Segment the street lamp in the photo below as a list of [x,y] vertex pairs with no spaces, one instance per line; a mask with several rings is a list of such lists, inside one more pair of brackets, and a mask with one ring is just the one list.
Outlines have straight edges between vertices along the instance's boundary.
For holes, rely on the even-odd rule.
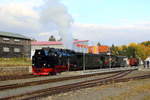
[[83,49],[83,69],[85,72],[85,48],[81,48]]
[[109,68],[111,68],[111,53],[109,52],[106,54],[109,55]]

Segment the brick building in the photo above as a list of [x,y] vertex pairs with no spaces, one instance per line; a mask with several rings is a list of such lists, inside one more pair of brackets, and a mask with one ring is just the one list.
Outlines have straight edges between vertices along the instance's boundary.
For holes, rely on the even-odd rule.
[[9,32],[4,32],[0,31],[0,58],[4,57],[5,58],[20,57],[30,57],[31,53],[31,42],[30,38],[28,38],[22,35]]

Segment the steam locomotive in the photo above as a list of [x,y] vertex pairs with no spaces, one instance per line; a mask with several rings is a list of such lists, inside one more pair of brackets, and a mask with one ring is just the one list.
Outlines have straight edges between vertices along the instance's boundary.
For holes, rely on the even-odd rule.
[[43,48],[35,51],[35,53],[32,58],[32,71],[34,75],[53,75],[60,72],[65,71],[71,71],[87,69],[96,69],[103,68],[116,67],[121,67],[126,66],[126,61],[123,59],[126,57],[122,56],[119,56],[103,54],[94,54],[84,53],[76,52],[72,50],[64,49],[47,48]]

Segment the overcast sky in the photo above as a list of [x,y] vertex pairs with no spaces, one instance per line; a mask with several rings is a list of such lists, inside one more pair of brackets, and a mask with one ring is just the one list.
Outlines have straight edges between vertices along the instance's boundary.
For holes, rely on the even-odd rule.
[[[52,34],[58,38],[60,37],[59,33],[60,31],[58,26],[70,30],[74,38],[85,40],[95,41],[105,45],[111,45],[113,44],[118,45],[127,44],[131,42],[136,42],[138,43],[144,41],[150,40],[150,5],[149,7],[150,1],[148,0],[0,0],[0,31],[13,32],[25,35],[36,39],[40,41],[44,41],[48,40],[48,37]],[[42,15],[45,10],[49,14]],[[50,8],[46,9],[47,6],[51,6]],[[48,4],[45,2],[49,1]]]

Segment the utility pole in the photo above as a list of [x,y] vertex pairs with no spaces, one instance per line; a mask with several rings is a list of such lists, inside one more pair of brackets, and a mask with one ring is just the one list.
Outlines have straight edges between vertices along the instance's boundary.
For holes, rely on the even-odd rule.
[[68,68],[68,72],[70,69],[70,61],[68,56],[67,62]]
[[110,51],[106,54],[109,55],[109,67],[111,70],[111,52]]
[[83,69],[85,72],[85,53],[83,48]]
[[111,53],[109,56],[109,67],[111,70]]

